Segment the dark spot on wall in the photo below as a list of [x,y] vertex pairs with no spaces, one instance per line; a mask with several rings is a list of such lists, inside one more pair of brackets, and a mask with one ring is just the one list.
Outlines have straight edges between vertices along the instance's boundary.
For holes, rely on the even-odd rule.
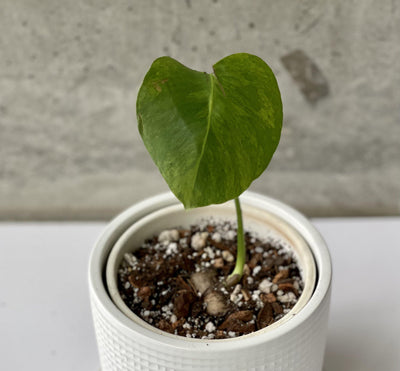
[[77,25],[78,28],[81,28],[82,27],[82,23],[80,22],[78,22]]
[[169,47],[168,46],[164,46],[163,48],[163,52],[165,53],[169,53]]
[[255,28],[255,24],[252,22],[251,21],[248,25],[249,28],[251,29]]
[[204,18],[200,16],[198,19],[200,23],[204,22]]
[[180,24],[174,31],[173,31],[171,40],[173,44],[175,44],[179,46],[182,44],[182,32]]
[[189,8],[191,8],[191,0],[185,0],[186,6]]
[[28,74],[28,79],[32,80],[36,77],[35,76],[34,74]]
[[31,60],[34,61],[37,59],[37,55],[33,54],[32,56],[31,54]]
[[27,27],[28,23],[27,20],[23,20],[25,21],[21,21],[23,22],[21,23],[23,27]]
[[209,33],[210,36],[214,36],[216,34],[215,30],[210,30]]
[[219,1],[217,0],[212,0],[213,3],[217,3]]
[[127,9],[128,12],[132,12],[133,11],[133,7],[132,6],[128,6]]
[[320,18],[315,18],[312,22],[307,25],[304,29],[299,32],[305,34],[307,33],[315,27],[319,22]]
[[280,58],[282,63],[300,89],[300,90],[309,103],[314,104],[321,99],[329,95],[329,85],[327,80],[320,69],[314,61],[301,50],[296,50]]
[[80,35],[76,35],[74,38],[75,40],[79,42],[81,40],[81,36]]
[[58,57],[59,56],[59,52],[57,51],[53,51],[52,55],[54,56],[52,57]]
[[195,44],[194,47],[193,45],[191,49],[194,53],[195,52],[199,49],[198,48]]

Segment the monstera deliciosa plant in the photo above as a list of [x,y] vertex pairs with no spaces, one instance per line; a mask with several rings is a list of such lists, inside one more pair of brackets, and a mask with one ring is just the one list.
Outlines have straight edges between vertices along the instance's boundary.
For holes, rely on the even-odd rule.
[[234,199],[237,213],[237,256],[234,270],[227,279],[227,283],[231,285],[239,281],[242,275],[246,257],[242,217],[239,197],[266,168],[270,162],[279,142],[282,123],[282,103],[276,79],[270,67],[259,57],[244,52],[223,58],[213,66],[213,73],[195,71],[168,57],[162,57],[155,60],[146,75],[138,95],[137,104],[137,115],[139,131],[147,149],[173,193],[183,204],[186,209],[221,203]]

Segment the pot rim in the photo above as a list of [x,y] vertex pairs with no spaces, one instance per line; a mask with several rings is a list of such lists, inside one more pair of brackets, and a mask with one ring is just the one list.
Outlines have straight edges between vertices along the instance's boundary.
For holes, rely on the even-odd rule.
[[99,237],[94,246],[90,257],[89,270],[89,284],[92,298],[97,306],[101,306],[104,315],[122,330],[136,337],[144,337],[152,340],[155,344],[160,343],[167,344],[175,348],[189,349],[193,351],[213,351],[220,352],[225,350],[242,349],[274,340],[292,330],[310,317],[318,307],[328,293],[331,283],[331,277],[332,273],[330,256],[325,242],[319,233],[306,217],[289,206],[275,199],[252,192],[246,191],[241,196],[241,201],[250,206],[260,207],[281,218],[302,236],[312,251],[317,269],[317,278],[314,291],[310,299],[297,315],[270,331],[257,331],[249,335],[230,339],[215,340],[203,339],[190,339],[180,336],[167,336],[163,333],[144,328],[127,317],[113,302],[107,290],[104,275],[107,259],[114,244],[129,227],[138,220],[158,209],[180,203],[173,194],[169,192],[148,198],[132,206],[114,218]]

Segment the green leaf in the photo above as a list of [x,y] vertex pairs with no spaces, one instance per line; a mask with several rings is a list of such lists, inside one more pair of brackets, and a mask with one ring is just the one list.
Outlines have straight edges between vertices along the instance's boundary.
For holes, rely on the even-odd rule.
[[273,72],[263,60],[253,55],[242,53],[231,55],[221,60],[213,66],[214,73],[210,74],[189,69],[170,57],[162,57],[155,60],[145,77],[137,98],[137,114],[139,130],[147,149],[172,191],[186,208],[198,207],[218,203],[222,203],[239,196],[267,167],[279,142],[282,122],[282,106],[279,89]]

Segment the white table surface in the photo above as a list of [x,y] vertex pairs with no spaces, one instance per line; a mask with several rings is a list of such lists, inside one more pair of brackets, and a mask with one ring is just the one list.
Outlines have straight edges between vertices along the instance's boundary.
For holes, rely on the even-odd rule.
[[[0,371],[99,371],[99,365],[89,306],[87,283],[87,264],[91,246],[106,223],[0,223]],[[400,371],[400,217],[394,218],[314,219],[314,223],[326,239],[331,251],[334,268],[333,290],[328,341],[325,359],[324,371]]]

